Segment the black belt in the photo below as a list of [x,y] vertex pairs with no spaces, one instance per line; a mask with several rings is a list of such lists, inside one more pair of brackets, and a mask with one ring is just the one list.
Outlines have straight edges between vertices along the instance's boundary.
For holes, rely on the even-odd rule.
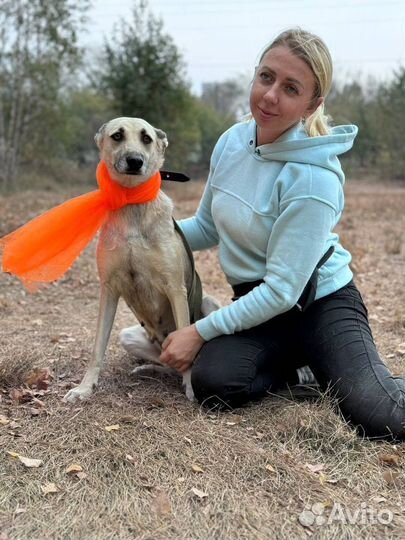
[[[334,251],[334,247],[331,245],[327,251],[320,260],[305,287],[299,299],[296,304],[296,306],[300,311],[304,311],[311,305],[315,298],[316,294],[318,278],[318,270],[330,257]],[[249,292],[254,288],[264,283],[264,280],[258,280],[256,281],[243,283],[232,286],[234,294],[232,300],[236,300]]]

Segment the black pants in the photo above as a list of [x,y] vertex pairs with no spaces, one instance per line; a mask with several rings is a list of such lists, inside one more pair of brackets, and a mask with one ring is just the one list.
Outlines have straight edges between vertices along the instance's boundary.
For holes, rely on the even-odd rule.
[[208,406],[223,405],[238,407],[252,400],[256,400],[285,386],[286,381],[291,381],[297,367],[309,365],[323,390],[329,390],[337,399],[339,407],[345,419],[355,425],[363,436],[405,440],[405,379],[393,376],[378,355],[367,318],[367,310],[353,281],[333,294],[313,302],[307,310],[301,313],[296,307],[256,327],[230,335],[222,335],[204,344],[193,365],[191,379],[194,392],[198,401]]

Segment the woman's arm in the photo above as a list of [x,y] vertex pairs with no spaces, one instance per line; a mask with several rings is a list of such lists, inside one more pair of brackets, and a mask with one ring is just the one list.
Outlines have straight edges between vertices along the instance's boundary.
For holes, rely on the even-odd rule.
[[275,222],[268,244],[264,282],[244,296],[231,304],[223,307],[197,322],[196,329],[203,339],[207,341],[219,335],[232,333],[255,326],[290,309],[295,305],[318,262],[327,249],[327,241],[337,219],[335,209],[324,202],[312,198],[292,201]]

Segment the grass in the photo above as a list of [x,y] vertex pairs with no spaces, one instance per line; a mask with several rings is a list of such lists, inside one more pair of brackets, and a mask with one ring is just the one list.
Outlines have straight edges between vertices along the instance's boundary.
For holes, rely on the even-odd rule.
[[[3,274],[0,280],[0,310],[3,328],[0,337],[0,540],[187,540],[352,539],[404,539],[405,513],[404,445],[362,439],[336,412],[334,404],[326,394],[311,402],[272,395],[258,403],[227,413],[206,410],[185,400],[178,376],[130,377],[133,361],[119,348],[117,330],[133,322],[127,307],[120,305],[108,352],[109,364],[103,372],[100,387],[90,401],[71,406],[62,403],[62,397],[82,376],[91,350],[97,313],[98,296],[93,243],[61,281],[32,296],[26,293],[15,279]],[[370,319],[379,349],[392,369],[403,374],[404,336],[403,234],[405,218],[405,189],[395,184],[382,184],[348,183],[346,214],[338,232],[353,254],[356,279],[369,308]],[[64,198],[60,194],[27,192],[0,198],[1,234]],[[227,303],[231,293],[219,270],[215,250],[197,254],[197,266],[207,291]],[[167,190],[176,202],[176,215],[189,215],[196,207],[203,185],[197,182],[186,186],[170,186]],[[24,382],[35,367],[50,369],[52,377],[43,389],[27,389]],[[39,468],[27,468],[10,452],[43,461]],[[81,474],[66,472],[72,463],[81,467]],[[304,511],[317,522],[302,524]],[[43,493],[53,483],[55,493]],[[382,523],[388,514],[390,523]]]

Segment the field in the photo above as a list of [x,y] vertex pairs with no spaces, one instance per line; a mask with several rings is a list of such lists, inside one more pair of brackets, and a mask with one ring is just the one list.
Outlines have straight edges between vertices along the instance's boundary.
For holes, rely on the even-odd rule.
[[[108,364],[102,374],[100,387],[90,401],[71,406],[62,402],[63,394],[80,380],[90,356],[97,316],[98,292],[93,243],[62,280],[33,295],[26,292],[16,278],[0,274],[0,540],[223,540],[352,539],[405,539],[405,444],[392,444],[361,439],[334,411],[327,395],[308,401],[271,395],[259,403],[227,413],[205,410],[185,399],[178,376],[144,376],[135,378],[129,374],[134,362],[118,345],[118,330],[135,323],[127,307],[120,304],[108,351]],[[338,231],[344,244],[352,253],[355,279],[368,307],[370,321],[380,353],[394,373],[404,373],[405,342],[404,337],[405,288],[404,277],[405,186],[391,182],[385,184],[349,179],[346,188],[346,211]],[[0,198],[0,236],[78,192],[25,192]],[[219,269],[215,250],[196,254],[197,267],[207,291],[225,303],[230,301],[230,290]],[[204,184],[196,181],[187,185],[167,185],[166,190],[174,200],[176,217],[189,216],[195,209]]]

